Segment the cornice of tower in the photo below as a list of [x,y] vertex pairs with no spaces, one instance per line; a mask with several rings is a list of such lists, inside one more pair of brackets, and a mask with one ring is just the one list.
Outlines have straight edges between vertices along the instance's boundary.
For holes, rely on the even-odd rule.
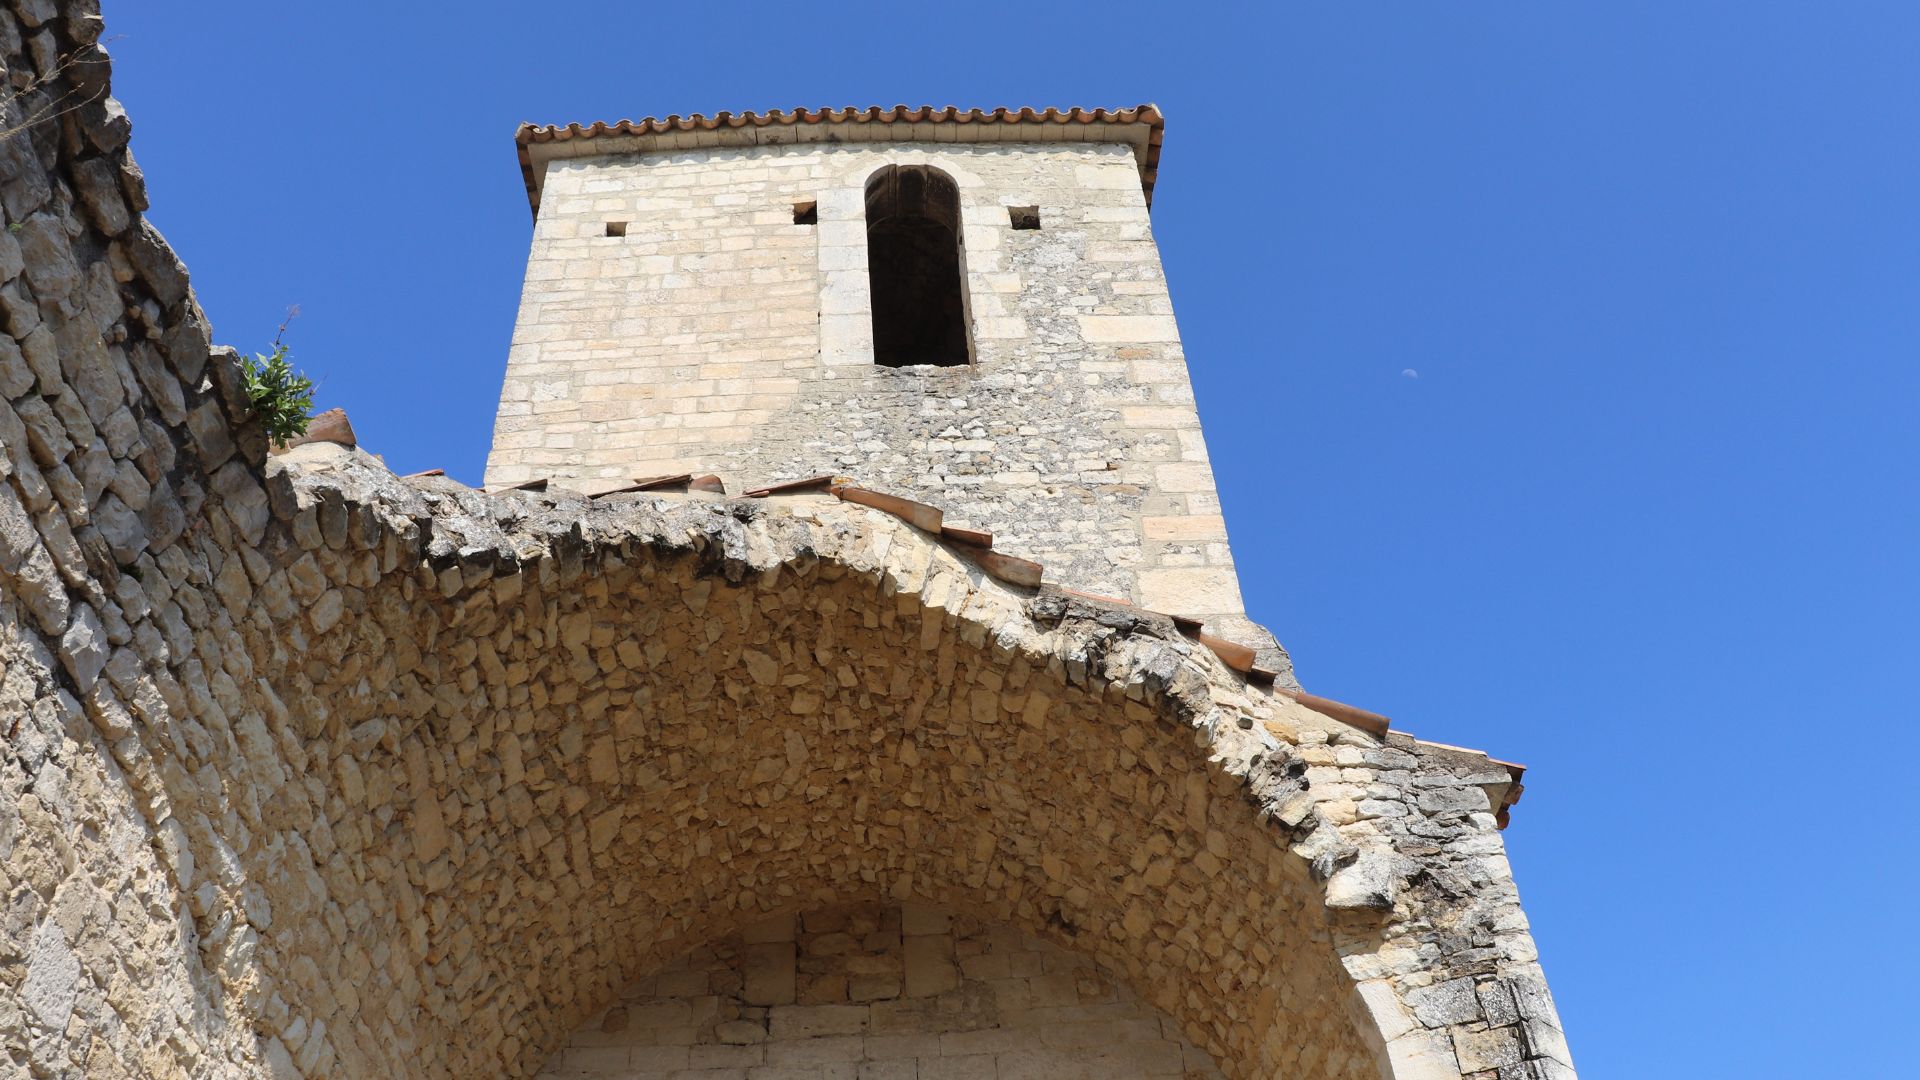
[[833,108],[727,112],[589,124],[546,125],[522,124],[514,137],[531,208],[538,211],[546,163],[562,157],[825,142],[1049,143],[1054,142],[1104,142],[1125,144],[1133,148],[1147,202],[1151,205],[1164,132],[1164,116],[1154,104],[1119,109],[1029,108],[961,109],[955,106]]

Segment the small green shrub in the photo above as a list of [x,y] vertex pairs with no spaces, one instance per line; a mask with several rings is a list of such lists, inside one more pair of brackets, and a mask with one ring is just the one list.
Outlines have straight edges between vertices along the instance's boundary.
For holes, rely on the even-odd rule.
[[313,383],[293,370],[288,361],[288,347],[276,340],[271,355],[255,355],[250,359],[243,358],[243,384],[245,392],[273,443],[282,447],[291,439],[304,434],[308,429],[313,396]]

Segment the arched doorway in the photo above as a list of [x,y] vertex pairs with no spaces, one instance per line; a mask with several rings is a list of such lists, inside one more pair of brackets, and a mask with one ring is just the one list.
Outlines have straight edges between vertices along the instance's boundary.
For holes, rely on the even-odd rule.
[[[353,636],[311,643],[308,666],[351,650],[383,658],[354,695],[288,687],[298,701],[328,701],[342,756],[308,764],[315,775],[344,779],[335,845],[382,882],[344,948],[316,938],[299,946],[317,981],[353,994],[352,1016],[385,1018],[357,1043],[368,1071],[394,1063],[394,1046],[432,1047],[430,1075],[532,1075],[577,1027],[651,970],[777,914],[845,903],[919,901],[1009,927],[1082,955],[1167,1016],[1231,1078],[1287,1074],[1370,1080],[1376,1059],[1309,866],[1218,755],[1223,743],[1200,730],[1214,707],[1200,668],[1213,657],[1186,644],[1101,644],[1098,622],[1048,629],[1035,622],[1028,600],[892,518],[831,501],[807,509],[826,523],[802,536],[785,515],[750,526],[756,562],[778,549],[785,561],[750,572],[726,552],[609,538],[497,576],[491,566],[454,600],[405,576],[381,588]],[[713,515],[692,505],[686,519],[626,522],[639,535],[664,537]]]

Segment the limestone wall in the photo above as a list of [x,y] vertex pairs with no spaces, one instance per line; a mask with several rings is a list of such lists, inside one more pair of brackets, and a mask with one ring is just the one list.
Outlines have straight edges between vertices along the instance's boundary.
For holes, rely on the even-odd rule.
[[[816,496],[740,504],[691,497],[478,496],[442,479],[403,485],[352,456],[324,463],[297,452],[278,476],[297,554],[252,597],[302,660],[279,689],[303,732],[306,774],[342,777],[324,801],[335,847],[350,856],[334,894],[362,877],[386,884],[350,939],[308,951],[320,985],[355,984],[363,1014],[389,1018],[350,1046],[355,1061],[384,1062],[390,1045],[423,1045],[457,1075],[530,1060],[630,981],[682,952],[784,909],[879,898],[923,901],[1026,927],[1124,974],[1211,1053],[1261,1068],[1363,1076],[1369,1059],[1307,865],[1215,785],[1195,732],[1217,662],[1162,620],[1152,641],[1103,643],[1038,622],[1027,600],[887,515]],[[335,550],[322,527],[334,491],[372,518]],[[1136,666],[1137,704],[1088,667]],[[395,963],[385,982],[353,978],[362,949]],[[1188,663],[1206,665],[1179,679],[1186,705],[1157,697]],[[408,534],[425,542],[431,572],[408,561]],[[440,973],[416,989],[404,977],[424,964]],[[1221,997],[1219,985],[1259,988]],[[1191,719],[1155,722],[1169,708]]]
[[442,478],[403,482],[366,454],[317,445],[268,463],[229,353],[213,349],[181,266],[139,213],[145,202],[87,4],[3,0],[0,38],[18,134],[0,140],[0,825],[0,1074],[34,1077],[469,1077],[530,1075],[637,978],[777,914],[846,904],[925,903],[1041,939],[1127,987],[1230,1076],[1565,1077],[1572,1075],[1486,795],[1507,776],[1483,756],[1354,731],[1240,679],[1158,615],[998,584],[958,550],[876,511],[823,498],[488,496]]
[[[107,66],[92,5],[19,0],[0,10],[0,50],[9,92],[0,123],[0,393],[0,733],[0,1074],[37,1076],[212,1075],[258,1060],[248,976],[257,934],[239,909],[248,894],[238,866],[285,841],[233,827],[208,733],[175,720],[196,713],[243,718],[256,676],[234,621],[209,587],[215,575],[245,575],[239,552],[262,540],[266,516],[258,432],[233,424],[233,369],[210,361],[206,327],[178,261],[139,214],[146,206],[144,179],[126,151],[130,123],[107,93]],[[175,797],[194,786],[207,798]],[[163,767],[154,750],[174,750]]]
[[[650,475],[717,472],[740,490],[779,480],[830,473],[943,507],[953,523],[995,533],[1003,549],[1043,561],[1051,581],[1163,610],[1212,618],[1224,634],[1271,647],[1271,637],[1248,625],[1133,152],[1121,144],[819,144],[561,159],[548,167],[486,480],[492,486],[545,477],[592,492]],[[977,363],[969,367],[893,369],[874,365],[864,210],[866,180],[886,163],[931,164],[952,176],[960,188],[965,276]],[[1042,229],[1013,230],[1007,207],[1039,205]],[[816,203],[818,225],[794,225],[793,206]]]
[[781,915],[698,950],[632,984],[572,1034],[540,1075],[541,1080],[664,1080],[668,1075],[716,1080],[1133,1080],[1220,1077],[1211,1060],[1184,1039],[1177,1024],[1080,956],[1005,927],[917,905],[874,904]]

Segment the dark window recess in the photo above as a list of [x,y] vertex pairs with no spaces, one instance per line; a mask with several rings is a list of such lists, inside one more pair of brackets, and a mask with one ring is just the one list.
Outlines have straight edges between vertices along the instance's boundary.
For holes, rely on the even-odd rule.
[[1008,207],[1011,227],[1015,230],[1037,230],[1041,228],[1039,208],[1036,206]]
[[959,251],[960,220],[957,186],[949,176],[932,167],[890,165],[875,173],[867,183],[865,195],[875,363],[894,367],[917,365],[963,366],[970,361]]
[[624,221],[607,221],[605,235],[609,237],[625,237],[628,223]]
[[817,203],[813,201],[798,202],[793,205],[793,223],[797,225],[815,225],[818,221]]

